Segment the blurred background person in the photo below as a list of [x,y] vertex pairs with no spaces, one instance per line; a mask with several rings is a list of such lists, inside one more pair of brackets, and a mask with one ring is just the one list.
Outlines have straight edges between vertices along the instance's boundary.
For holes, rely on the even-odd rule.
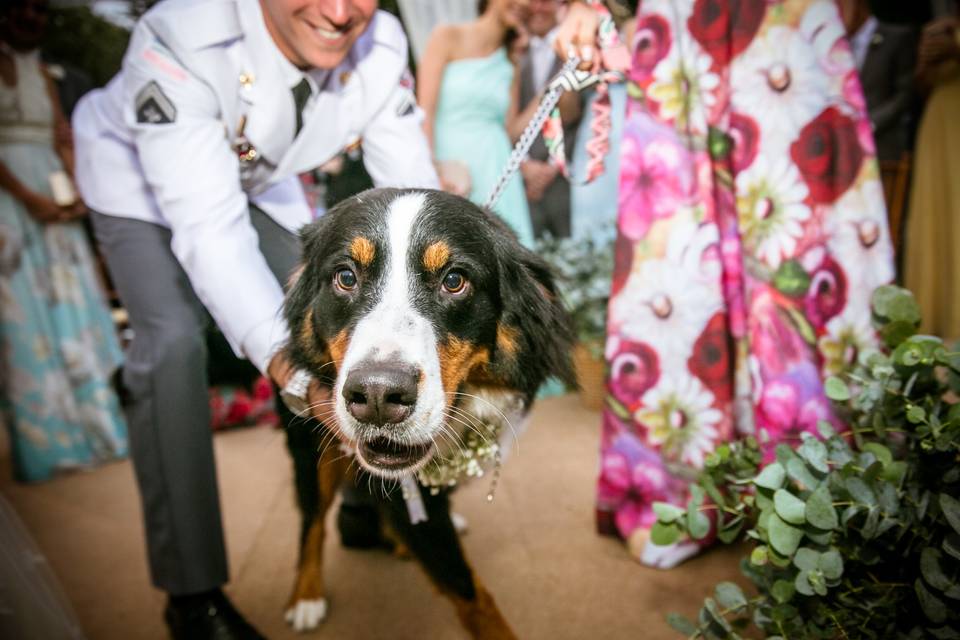
[[960,244],[960,190],[957,186],[960,173],[960,25],[957,2],[947,0],[934,3],[934,18],[922,31],[918,53],[917,79],[922,90],[929,93],[918,131],[904,253],[904,279],[906,286],[913,291],[920,306],[924,332],[948,338],[960,337],[960,297],[957,292],[960,281],[960,259],[955,248]]
[[47,0],[14,0],[4,3],[0,15],[0,271],[0,403],[11,437],[16,478],[25,481],[45,480],[59,469],[81,467],[127,454],[126,428],[110,380],[121,362],[121,351],[95,274],[93,256],[80,221],[87,208],[72,194],[72,153],[68,125],[63,116],[54,83],[40,60],[39,46],[47,25]]
[[911,113],[915,98],[914,75],[916,60],[917,37],[913,26],[881,22],[872,12],[868,0],[840,0],[839,4],[844,24],[857,67],[873,132],[877,156],[879,161],[898,161],[904,153],[909,152],[911,140]]
[[[457,190],[477,204],[484,204],[506,164],[511,150],[511,140],[517,138],[536,109],[535,102],[521,113],[519,106],[519,81],[515,63],[508,54],[527,17],[529,0],[480,0],[478,4],[479,18],[465,24],[441,25],[435,28],[419,62],[417,74],[417,99],[425,114],[425,128],[445,183],[451,182],[451,167],[463,167],[469,175],[469,188],[462,182]],[[524,244],[532,245],[533,231],[521,176],[513,175],[494,209],[513,229]]]
[[[550,161],[548,151],[542,136],[538,136],[521,168],[534,235],[537,239],[547,234],[555,238],[569,237],[571,229],[570,212],[570,183]],[[529,15],[525,25],[528,36],[527,48],[519,55],[519,104],[526,106],[538,102],[548,82],[563,66],[553,50],[552,42],[560,11],[564,4],[561,0],[530,0]],[[569,92],[560,108],[564,127],[565,154],[569,157],[576,138],[576,129],[580,114],[579,95]]]

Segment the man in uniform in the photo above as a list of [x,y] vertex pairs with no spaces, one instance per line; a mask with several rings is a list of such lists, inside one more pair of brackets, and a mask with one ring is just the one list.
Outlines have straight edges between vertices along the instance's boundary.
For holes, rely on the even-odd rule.
[[[208,311],[235,349],[283,388],[302,381],[279,350],[288,334],[280,313],[284,284],[300,255],[296,231],[312,217],[296,175],[320,165],[347,147],[361,142],[368,171],[377,184],[435,188],[437,181],[408,78],[406,39],[396,18],[377,10],[374,0],[166,0],[147,13],[135,28],[121,71],[104,89],[86,96],[74,114],[78,185],[93,214],[94,227],[116,287],[130,315],[134,336],[123,374],[131,396],[130,433],[133,459],[142,499],[152,581],[171,596],[164,616],[175,638],[260,638],[219,591],[228,578],[209,421],[203,331]],[[322,390],[311,384],[307,400],[322,400]]]

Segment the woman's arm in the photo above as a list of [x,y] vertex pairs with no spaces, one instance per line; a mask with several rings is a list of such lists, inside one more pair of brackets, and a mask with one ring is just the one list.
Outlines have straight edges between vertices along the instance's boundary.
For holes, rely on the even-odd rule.
[[71,127],[63,112],[55,82],[44,66],[43,72],[46,83],[47,92],[52,105],[54,117],[54,148],[60,159],[66,172],[73,178],[75,166]]
[[0,188],[6,191],[23,204],[31,215],[38,221],[42,223],[59,222],[69,219],[70,211],[56,204],[53,199],[33,191],[24,185],[2,161],[0,161]]
[[416,85],[417,101],[424,113],[424,130],[432,151],[434,147],[433,142],[433,129],[444,68],[450,56],[451,44],[455,37],[456,27],[449,25],[440,25],[434,29],[418,64]]

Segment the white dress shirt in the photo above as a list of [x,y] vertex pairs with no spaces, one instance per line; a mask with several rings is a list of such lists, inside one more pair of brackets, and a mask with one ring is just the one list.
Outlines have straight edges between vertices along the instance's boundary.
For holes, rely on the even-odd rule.
[[[147,13],[134,29],[121,71],[105,88],[86,95],[73,116],[77,163],[77,182],[85,201],[99,213],[142,220],[172,229],[172,249],[199,296],[235,350],[264,372],[273,354],[289,335],[280,313],[284,294],[259,250],[257,236],[249,220],[248,202],[252,201],[286,229],[295,232],[312,217],[297,176],[326,162],[352,143],[362,140],[366,168],[377,185],[434,188],[438,183],[422,128],[422,112],[411,106],[412,86],[408,83],[406,38],[396,18],[379,11],[339,68],[306,73],[314,93],[304,112],[303,128],[296,134],[294,101],[290,89],[304,75],[282,56],[266,29],[258,0],[166,0]],[[171,108],[169,122],[138,122],[137,103],[146,87],[154,82]],[[244,139],[255,151],[255,160],[242,161],[237,148]]]
[[556,31],[556,27],[543,37],[531,35],[529,43],[529,52],[531,63],[531,72],[535,91],[539,92],[544,89],[550,77],[550,73],[556,61],[556,57],[553,47]]

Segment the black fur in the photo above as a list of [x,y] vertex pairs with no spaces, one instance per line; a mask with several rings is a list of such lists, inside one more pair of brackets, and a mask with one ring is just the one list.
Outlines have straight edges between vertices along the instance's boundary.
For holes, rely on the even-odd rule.
[[[440,341],[451,335],[489,349],[493,376],[503,386],[522,392],[531,401],[538,387],[552,375],[572,386],[576,384],[569,356],[573,340],[572,325],[557,295],[550,268],[539,256],[522,246],[503,221],[466,200],[440,191],[426,191],[427,196],[415,229],[408,258],[412,273],[417,274],[412,302],[415,308],[432,323]],[[394,199],[415,190],[375,189],[348,198],[302,232],[305,268],[286,299],[285,315],[294,337],[288,348],[294,362],[332,383],[336,373],[333,366],[317,369],[316,355],[325,349],[324,341],[353,326],[376,304],[388,252],[385,215]],[[465,272],[474,291],[463,300],[454,300],[438,295],[440,281],[451,267]],[[428,273],[419,262],[427,245],[440,239],[451,248],[451,260],[441,273]],[[355,270],[361,282],[356,294],[348,297],[334,293],[332,283],[336,269],[345,265]],[[376,245],[376,258],[366,269],[355,264],[348,251],[351,240],[359,235],[369,239]],[[498,322],[516,331],[518,349],[515,354],[501,353],[496,342]],[[312,309],[315,343],[307,346],[296,339],[305,316]]]

